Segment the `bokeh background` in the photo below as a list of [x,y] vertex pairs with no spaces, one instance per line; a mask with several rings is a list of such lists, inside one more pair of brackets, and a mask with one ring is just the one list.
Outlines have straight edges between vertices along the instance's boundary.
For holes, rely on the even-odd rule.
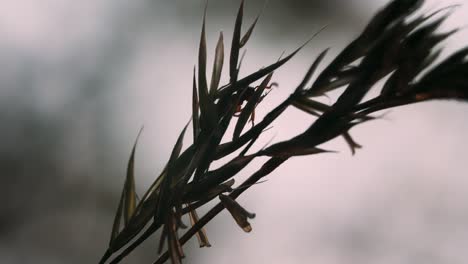
[[[137,151],[137,187],[141,194],[164,166],[177,135],[190,116],[191,74],[195,63],[204,1],[40,0],[0,0],[0,164],[1,170],[0,263],[96,263],[106,248],[125,173],[126,165],[132,144],[140,127],[145,126]],[[338,139],[324,146],[340,153],[297,158],[291,160],[267,177],[268,181],[253,187],[238,199],[247,209],[257,213],[251,234],[245,234],[225,211],[206,227],[213,247],[199,250],[195,240],[187,244],[188,263],[309,263],[332,264],[363,263],[466,263],[468,240],[468,176],[466,172],[468,141],[467,104],[452,102],[431,102],[391,110],[384,119],[359,126],[352,131],[355,139],[365,147],[353,157],[342,140]],[[291,1],[270,0],[248,45],[241,75],[275,61],[283,51],[291,51],[324,25],[329,27],[274,76],[280,87],[274,89],[258,110],[259,117],[291,92],[317,54],[326,47],[332,47],[325,64],[360,32],[374,13],[388,1],[342,0]],[[229,48],[233,24],[239,1],[221,0],[209,2],[207,22],[208,49],[213,51],[220,29],[225,35],[225,47]],[[300,132],[312,123],[311,118],[291,108],[266,135],[265,141],[286,139]],[[422,10],[429,11],[455,3],[462,4],[442,28],[466,27],[467,1],[427,1]],[[156,259],[156,239],[151,239],[123,263],[149,263]],[[448,40],[444,55],[468,44],[468,33],[462,30]],[[245,20],[248,25],[262,8],[263,1],[246,1]],[[246,171],[254,171],[257,162]]]

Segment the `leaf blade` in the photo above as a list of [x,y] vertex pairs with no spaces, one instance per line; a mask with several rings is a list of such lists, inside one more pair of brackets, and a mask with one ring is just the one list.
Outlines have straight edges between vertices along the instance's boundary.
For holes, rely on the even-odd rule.
[[215,56],[212,75],[210,87],[210,92],[213,96],[214,95],[219,85],[220,80],[224,61],[224,49],[223,38],[223,34],[221,31],[218,41],[215,52]]
[[125,225],[127,225],[130,219],[133,215],[135,211],[136,207],[136,202],[135,179],[134,167],[135,159],[135,152],[138,140],[142,132],[143,128],[141,128],[138,134],[134,144],[128,164],[127,169],[127,173],[125,185],[124,213],[124,217]]
[[230,58],[230,83],[235,83],[237,80],[238,75],[238,71],[237,67],[240,49],[241,48],[240,43],[241,31],[243,16],[243,11],[244,1],[242,0],[237,14],[234,29],[231,47]]
[[196,78],[195,68],[194,67],[193,78],[192,101],[192,114],[193,134],[193,140],[194,144],[196,142],[200,132],[199,107],[199,102],[197,93],[198,93],[197,89]]
[[270,73],[262,82],[248,102],[242,111],[237,122],[234,130],[233,137],[235,139],[239,138],[240,135],[243,129],[247,123],[248,122],[248,118],[254,113],[256,105],[258,104],[263,93],[263,92],[266,88],[272,77],[273,73]]

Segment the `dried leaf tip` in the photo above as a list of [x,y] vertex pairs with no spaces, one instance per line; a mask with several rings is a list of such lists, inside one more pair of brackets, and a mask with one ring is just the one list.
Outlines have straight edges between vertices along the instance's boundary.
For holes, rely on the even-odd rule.
[[247,219],[249,218],[251,219],[255,217],[255,214],[251,213],[247,211],[233,199],[229,196],[221,194],[220,193],[219,197],[223,205],[231,214],[238,225],[246,232],[249,232],[253,229]]

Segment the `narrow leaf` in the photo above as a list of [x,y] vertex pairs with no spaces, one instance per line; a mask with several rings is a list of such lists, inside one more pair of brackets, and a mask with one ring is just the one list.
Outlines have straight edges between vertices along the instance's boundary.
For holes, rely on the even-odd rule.
[[195,74],[195,69],[194,67],[193,80],[193,87],[192,106],[192,115],[193,131],[193,135],[194,137],[193,142],[195,143],[197,140],[198,136],[200,132],[199,115],[199,104],[197,92],[196,78]]
[[231,84],[225,87],[217,95],[221,98],[227,94],[230,95],[237,91],[241,88],[243,88],[258,80],[277,69],[288,61],[302,49],[306,45],[317,35],[327,27],[323,27],[318,31],[311,37],[293,52],[284,58],[279,60],[276,62],[266,67],[262,68],[256,72],[249,75],[239,80],[235,84]]
[[171,179],[174,174],[174,164],[180,153],[183,145],[183,139],[187,128],[189,123],[187,123],[180,134],[174,147],[173,148],[167,167],[167,174],[162,181],[161,186],[160,192],[157,205],[157,209],[155,213],[155,219],[159,218],[163,220],[162,216],[166,214],[167,212],[170,193],[171,183],[175,181],[176,183],[178,179]]
[[362,145],[356,143],[349,133],[350,132],[345,132],[347,133],[343,133],[343,137],[350,148],[352,155],[354,155],[356,151],[356,149],[362,148]]
[[241,31],[243,15],[243,11],[244,1],[242,0],[238,11],[235,23],[232,41],[231,47],[230,60],[230,83],[234,83],[237,81],[238,73],[237,65],[238,63],[239,54],[241,46],[240,45]]
[[327,48],[319,54],[319,55],[313,63],[307,72],[305,76],[302,81],[296,89],[296,93],[303,90],[309,81],[315,71],[320,63],[322,61],[329,49],[330,48]]
[[317,111],[316,113],[316,109],[311,108],[305,104],[302,103],[297,101],[295,101],[291,104],[300,110],[304,111],[304,112],[314,116],[319,117],[320,115]]
[[206,12],[206,6],[205,11],[203,18],[202,28],[201,32],[199,49],[198,66],[198,81],[199,99],[201,114],[201,128],[212,128],[216,122],[216,111],[215,106],[209,93],[208,88],[206,77],[206,60],[207,62],[206,53],[207,53],[205,28]]
[[166,223],[165,228],[166,228],[168,244],[168,248],[170,255],[172,264],[180,264],[182,256],[181,256],[179,248],[180,245],[176,235],[175,232],[174,228],[173,228],[175,225],[172,219],[174,217],[170,216],[169,215],[170,220]]
[[125,185],[124,213],[124,217],[125,225],[127,225],[130,219],[133,215],[135,211],[136,205],[135,179],[134,173],[134,169],[135,151],[138,140],[143,128],[141,128],[135,141],[128,164],[127,169],[127,173]]
[[125,187],[122,192],[121,196],[114,220],[109,246],[110,247],[112,247],[112,245],[119,234],[120,230],[120,220],[122,216],[123,204],[125,189]]
[[263,12],[263,8],[262,10],[257,16],[252,24],[244,35],[241,39],[239,45],[240,43],[240,48],[244,47],[248,41],[260,17],[262,12]]
[[316,147],[307,147],[306,143],[302,144],[284,144],[280,143],[273,145],[265,150],[260,152],[259,155],[264,155],[272,157],[287,157],[307,155],[330,152],[335,152],[321,149]]
[[224,60],[224,52],[223,35],[221,31],[216,48],[212,75],[210,87],[210,92],[211,94],[215,94],[215,93],[218,88],[221,76]]
[[[250,116],[254,114],[255,108],[256,106],[259,102],[263,93],[271,79],[273,73],[270,73],[262,82],[259,87],[255,90],[253,94],[242,111],[236,124],[234,131],[233,138],[235,139],[239,138],[240,135],[243,129],[247,123]],[[244,91],[248,93],[248,90]]]
[[164,242],[166,241],[167,237],[167,229],[165,228],[163,228],[161,232],[161,233],[158,246],[157,253],[160,254],[161,254],[164,247]]
[[[211,247],[211,245],[208,239],[205,228],[201,228],[196,234],[199,244],[200,248],[205,247]],[[196,210],[193,210],[189,212],[189,216],[192,227],[193,226],[198,222],[199,218],[198,214],[197,214]]]
[[184,199],[189,200],[197,199],[198,195],[203,195],[211,189],[216,186],[228,180],[233,177],[249,164],[255,157],[255,155],[248,156],[240,156],[236,157],[221,167],[215,170],[207,172],[205,178],[197,183],[193,183],[188,187],[187,192]]

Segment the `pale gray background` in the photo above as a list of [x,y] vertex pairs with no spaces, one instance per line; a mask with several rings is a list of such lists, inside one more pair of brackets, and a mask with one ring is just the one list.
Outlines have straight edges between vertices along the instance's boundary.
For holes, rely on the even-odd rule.
[[[34,0],[0,0],[0,159],[2,186],[0,217],[0,263],[96,263],[106,246],[131,146],[141,125],[146,126],[137,152],[137,182],[140,193],[149,185],[165,163],[178,133],[190,116],[191,76],[195,62],[204,1]],[[376,263],[466,263],[468,240],[468,179],[466,164],[468,125],[466,117],[468,105],[454,102],[432,102],[391,110],[384,120],[367,123],[352,130],[354,138],[366,147],[352,157],[341,138],[324,146],[341,153],[292,159],[268,177],[268,182],[253,187],[238,200],[248,209],[256,213],[251,234],[244,234],[225,211],[207,226],[212,248],[199,250],[193,240],[187,250],[189,263],[318,263],[323,264]],[[324,1],[288,1],[270,0],[249,44],[242,75],[275,61],[283,50],[291,51],[325,24],[329,27],[273,77],[280,85],[258,109],[259,117],[289,94],[300,81],[308,66],[320,51],[331,45],[333,56],[359,33],[375,11],[387,1],[342,0]],[[208,48],[213,52],[219,31],[223,30],[228,48],[239,1],[210,1],[207,20]],[[312,119],[292,108],[267,133],[264,141],[290,138],[311,124]],[[149,263],[156,258],[156,239],[151,239],[124,263]],[[443,28],[466,27],[468,3],[454,13]],[[464,29],[449,40],[445,54],[468,44],[468,33]],[[263,5],[262,1],[246,1],[245,22],[250,23]],[[422,9],[427,11],[461,1],[438,1],[432,0]],[[258,164],[253,164],[248,170],[253,171]]]

